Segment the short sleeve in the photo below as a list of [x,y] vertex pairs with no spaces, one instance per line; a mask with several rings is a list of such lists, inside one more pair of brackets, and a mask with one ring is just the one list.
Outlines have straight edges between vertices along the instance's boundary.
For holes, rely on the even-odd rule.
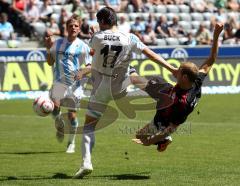
[[86,66],[91,65],[92,59],[91,55],[90,54],[90,49],[86,44],[85,49],[85,60],[84,58],[85,64]]
[[190,105],[194,105],[196,100],[197,97],[197,99],[201,97],[201,88],[204,80],[207,75],[208,74],[200,72],[193,85],[193,87],[189,92],[188,96],[187,97],[187,101]]
[[139,38],[135,35],[134,34],[130,34],[130,44],[132,48],[132,51],[138,54],[141,54],[144,48],[146,48],[146,45],[141,42]]

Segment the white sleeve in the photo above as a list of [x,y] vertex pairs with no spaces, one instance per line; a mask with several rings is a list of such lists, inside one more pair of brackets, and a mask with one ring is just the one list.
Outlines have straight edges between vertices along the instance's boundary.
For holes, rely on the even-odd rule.
[[146,48],[146,45],[141,42],[139,38],[135,35],[134,34],[130,34],[130,44],[133,52],[135,52],[137,54],[141,54],[143,49]]
[[83,61],[85,65],[86,66],[91,65],[92,61],[92,58],[90,54],[90,47],[89,49],[88,45],[85,44],[82,50],[83,50],[82,53],[83,57],[82,55],[82,59],[80,59],[80,61],[83,60]]

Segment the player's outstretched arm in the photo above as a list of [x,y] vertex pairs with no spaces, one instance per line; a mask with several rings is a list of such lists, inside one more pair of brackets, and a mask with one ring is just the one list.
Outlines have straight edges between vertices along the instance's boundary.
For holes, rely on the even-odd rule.
[[54,41],[52,37],[53,36],[52,32],[48,31],[46,31],[44,39],[46,48],[47,50],[47,61],[48,65],[52,66],[54,64],[54,60],[51,54],[50,49],[53,45]]
[[162,66],[167,69],[176,77],[176,76],[178,69],[174,67],[170,64],[164,59],[159,55],[157,54],[147,47],[143,49],[143,53],[150,59],[155,62],[161,65]]
[[219,36],[223,29],[223,24],[221,23],[217,23],[215,26],[214,32],[213,35],[213,41],[210,55],[206,61],[202,64],[199,70],[199,72],[202,72],[207,74],[210,70],[216,59],[218,52],[218,40]]

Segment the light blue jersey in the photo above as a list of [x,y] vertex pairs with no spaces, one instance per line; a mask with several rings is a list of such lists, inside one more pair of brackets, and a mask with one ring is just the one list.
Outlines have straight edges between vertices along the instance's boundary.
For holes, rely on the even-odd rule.
[[68,42],[67,38],[61,38],[57,40],[56,41],[51,49],[51,53],[55,61],[54,66],[54,82],[59,82],[69,86],[73,84],[74,82],[74,78],[80,68],[81,68],[82,64],[88,65],[92,64],[91,63],[90,49],[87,44],[86,44],[81,40],[77,37],[72,43]]

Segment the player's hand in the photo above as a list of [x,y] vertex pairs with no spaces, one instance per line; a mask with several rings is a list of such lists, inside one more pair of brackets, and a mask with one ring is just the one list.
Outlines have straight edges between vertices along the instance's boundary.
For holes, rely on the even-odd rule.
[[224,27],[222,23],[216,23],[215,25],[214,34],[214,38],[218,37],[222,31]]
[[52,46],[54,42],[53,33],[49,30],[47,30],[45,34],[44,40],[46,48],[50,49]]
[[81,80],[83,78],[83,74],[82,70],[79,70],[75,76],[74,79],[77,80]]
[[152,145],[148,142],[150,141],[146,139],[132,139],[132,141],[138,144],[145,145],[143,146],[147,146]]

